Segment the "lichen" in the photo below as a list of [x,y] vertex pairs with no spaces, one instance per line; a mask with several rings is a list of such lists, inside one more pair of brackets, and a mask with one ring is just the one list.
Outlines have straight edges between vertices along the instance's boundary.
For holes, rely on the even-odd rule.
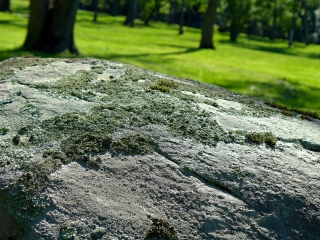
[[178,239],[177,234],[177,233],[174,227],[170,226],[169,222],[165,220],[157,218],[153,218],[152,220],[152,224],[149,229],[144,239],[145,240],[152,238],[158,238],[168,240],[174,240]]

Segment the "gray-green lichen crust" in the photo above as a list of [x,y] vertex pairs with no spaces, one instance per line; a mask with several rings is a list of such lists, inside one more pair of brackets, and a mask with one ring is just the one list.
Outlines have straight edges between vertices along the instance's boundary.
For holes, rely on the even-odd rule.
[[[75,109],[50,116],[35,104],[28,100],[15,109],[15,114],[28,117],[28,122],[11,127],[8,123],[0,126],[0,137],[6,140],[6,144],[0,145],[0,174],[15,172],[15,179],[0,188],[0,207],[5,206],[8,212],[21,222],[27,223],[34,220],[48,207],[53,205],[52,201],[43,193],[50,183],[50,175],[65,165],[78,163],[95,172],[103,170],[102,160],[104,155],[139,157],[148,154],[155,154],[166,156],[162,151],[156,135],[149,134],[148,131],[133,132],[137,129],[146,129],[151,126],[157,126],[169,132],[170,136],[177,136],[187,141],[192,141],[204,147],[214,148],[220,145],[240,145],[252,149],[264,148],[268,151],[276,151],[280,141],[286,142],[267,129],[266,131],[249,128],[239,129],[236,124],[222,126],[224,120],[239,117],[266,118],[278,115],[278,113],[252,99],[218,88],[204,87],[198,83],[172,78],[137,68],[110,62],[88,59],[90,60],[66,60],[65,64],[69,63],[82,66],[70,73],[47,81],[29,82],[14,78],[16,72],[8,67],[1,77],[5,82],[13,78],[14,82],[51,99],[62,99],[79,103],[91,103],[90,107],[80,110]],[[177,239],[177,232],[167,221],[160,218],[153,218],[145,239],[155,237],[170,239]],[[74,237],[77,230],[73,222],[65,222],[60,227],[60,238],[67,239]],[[237,166],[231,165],[235,180],[245,184],[251,175]],[[209,177],[201,177],[203,181],[210,183],[240,198],[241,194]],[[316,152],[320,151],[319,144],[303,139],[298,140],[294,139],[292,143],[299,143],[303,148]],[[23,68],[51,63],[56,60],[36,60],[38,59],[27,59],[30,65],[24,64]],[[90,234],[92,239],[97,239],[106,233],[105,229],[100,228]],[[195,176],[201,176],[191,166],[185,166],[189,173]],[[207,153],[200,151],[196,154],[205,158]],[[289,111],[281,117],[294,117]],[[2,105],[3,110],[8,102]]]

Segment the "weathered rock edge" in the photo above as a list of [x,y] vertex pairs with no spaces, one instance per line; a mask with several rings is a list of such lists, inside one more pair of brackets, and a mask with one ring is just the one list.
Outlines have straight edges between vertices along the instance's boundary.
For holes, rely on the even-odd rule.
[[173,77],[115,62],[93,59],[62,59],[16,58],[0,62],[0,212],[3,218],[0,230],[0,239],[16,238],[21,239],[139,239],[157,236],[157,231],[169,239],[320,239],[320,176],[320,121],[293,113],[291,117],[281,114],[281,110],[272,108],[255,99],[234,93],[216,86]]

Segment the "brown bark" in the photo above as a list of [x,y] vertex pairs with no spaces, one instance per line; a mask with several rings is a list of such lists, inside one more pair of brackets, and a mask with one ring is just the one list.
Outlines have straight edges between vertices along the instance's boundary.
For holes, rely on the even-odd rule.
[[29,21],[27,37],[24,46],[26,50],[37,50],[53,54],[62,52],[67,49],[72,53],[79,54],[78,50],[75,45],[74,40],[73,31],[77,8],[78,8],[78,0],[67,0],[69,1],[61,0],[31,0]]
[[214,49],[215,47],[213,43],[214,27],[214,25],[216,20],[217,14],[216,10],[219,4],[219,0],[209,0],[209,1],[206,13],[205,14],[202,31],[202,34],[199,48],[209,48]]

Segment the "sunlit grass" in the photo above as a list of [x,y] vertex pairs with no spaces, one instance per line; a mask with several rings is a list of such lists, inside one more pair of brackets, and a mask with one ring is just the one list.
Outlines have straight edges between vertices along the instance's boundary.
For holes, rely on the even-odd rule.
[[[278,40],[271,42],[264,38],[241,35],[237,44],[233,44],[228,41],[228,34],[216,34],[217,50],[199,50],[200,33],[199,29],[186,28],[186,34],[178,36],[178,26],[168,26],[163,23],[157,23],[151,22],[151,27],[146,27],[137,19],[135,28],[130,28],[123,25],[124,17],[113,17],[100,13],[97,24],[92,22],[92,12],[78,11],[75,33],[76,43],[83,57],[92,57],[115,60],[164,73],[181,77],[193,79],[222,86],[232,90],[260,98],[267,101],[274,101],[295,108],[320,112],[320,45],[314,45],[306,46],[301,43],[296,43],[294,48],[288,49],[286,40]],[[26,33],[27,19],[22,15],[0,13],[0,59],[26,54],[19,47],[23,43]],[[21,4],[15,10],[25,12],[23,5],[29,1],[11,1]],[[56,56],[71,57],[67,52]]]

